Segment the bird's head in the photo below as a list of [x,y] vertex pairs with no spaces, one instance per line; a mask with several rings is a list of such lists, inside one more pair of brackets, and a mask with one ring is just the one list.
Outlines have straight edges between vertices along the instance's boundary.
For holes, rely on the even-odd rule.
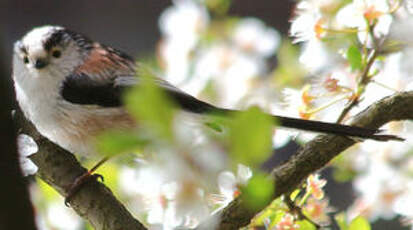
[[42,73],[48,73],[59,72],[61,76],[72,72],[82,61],[92,47],[92,43],[88,38],[59,26],[44,26],[33,29],[29,32],[20,40],[15,43],[14,48],[14,66],[18,68],[20,67],[29,72],[30,72],[33,77],[46,75]]

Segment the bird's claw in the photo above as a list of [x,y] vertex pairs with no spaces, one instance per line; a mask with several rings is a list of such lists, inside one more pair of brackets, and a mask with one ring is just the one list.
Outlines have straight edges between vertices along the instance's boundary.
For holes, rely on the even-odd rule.
[[67,195],[64,202],[67,207],[69,207],[71,202],[73,198],[83,186],[84,185],[91,182],[92,181],[99,181],[104,182],[104,178],[102,175],[98,174],[92,174],[89,172],[87,172],[82,175],[76,178],[74,182],[68,186],[67,193]]

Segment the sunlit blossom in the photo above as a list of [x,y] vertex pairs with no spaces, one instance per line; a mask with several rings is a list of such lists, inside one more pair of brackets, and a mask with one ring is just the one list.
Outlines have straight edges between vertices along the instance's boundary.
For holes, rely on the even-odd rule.
[[333,211],[333,210],[329,205],[329,201],[325,199],[321,200],[313,198],[315,197],[310,197],[306,202],[306,203],[303,208],[306,214],[314,221],[315,221],[319,223],[329,223],[330,220],[328,216],[328,213]]
[[349,28],[355,28],[359,31],[358,34],[360,42],[370,47],[372,46],[372,39],[368,30],[370,26],[366,23],[366,19],[370,25],[374,22],[375,25],[373,33],[374,33],[375,37],[381,37],[388,34],[392,20],[392,17],[388,13],[390,9],[389,5],[387,1],[377,0],[356,0],[343,7],[337,14],[336,18],[339,25]]
[[292,214],[286,213],[282,218],[276,225],[276,230],[297,230],[301,227],[295,222],[295,218],[291,215]]
[[329,77],[325,79],[323,83],[323,87],[328,91],[330,92],[334,92],[338,91],[339,87],[338,83],[339,81],[339,80]]
[[377,20],[388,12],[390,8],[389,9],[388,1],[376,0],[353,0],[352,2],[342,8],[337,14],[337,19],[340,24],[346,26],[353,28],[366,29],[366,20]]
[[326,31],[324,27],[326,27],[325,21],[326,20],[321,17],[321,15],[313,15],[303,14],[296,18],[293,22],[291,26],[290,33],[291,36],[295,37],[294,42],[300,42],[309,41],[315,39],[319,39],[323,38],[326,34]]
[[300,90],[293,89],[289,88],[285,88],[283,91],[285,101],[285,105],[287,105],[288,112],[289,111],[290,111],[289,115],[292,116],[298,116],[301,118],[306,119],[310,119],[314,116],[313,115],[310,111],[312,110],[313,104],[315,97],[312,93],[310,85],[306,85]]
[[323,188],[326,184],[328,182],[324,179],[320,179],[320,175],[318,174],[311,174],[307,179],[307,192],[312,194],[313,197],[319,200],[320,200],[324,197],[324,193]]
[[340,3],[340,1],[334,0],[303,0],[299,2],[298,1],[295,11],[296,16],[293,18],[290,30],[290,35],[294,37],[294,42],[298,42],[311,41],[319,40],[327,35],[330,17]]

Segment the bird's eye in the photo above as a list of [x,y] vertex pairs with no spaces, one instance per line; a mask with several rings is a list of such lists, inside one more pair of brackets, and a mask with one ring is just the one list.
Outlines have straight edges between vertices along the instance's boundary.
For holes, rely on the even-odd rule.
[[55,50],[52,52],[52,56],[56,58],[62,57],[61,56],[61,51],[59,50]]
[[27,64],[29,63],[29,60],[27,56],[24,56],[23,61],[26,65]]

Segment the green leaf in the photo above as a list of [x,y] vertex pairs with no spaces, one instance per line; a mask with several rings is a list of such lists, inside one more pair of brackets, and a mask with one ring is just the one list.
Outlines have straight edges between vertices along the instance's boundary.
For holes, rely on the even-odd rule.
[[370,224],[369,223],[364,217],[360,216],[359,216],[352,220],[349,226],[348,230],[370,230],[371,228]]
[[91,224],[87,222],[85,223],[86,227],[85,225],[86,230],[94,230],[94,228],[90,225]]
[[146,126],[147,131],[160,137],[166,140],[172,140],[173,136],[172,124],[174,115],[173,103],[167,97],[155,84],[156,79],[152,75],[150,72],[143,68],[139,73],[139,77],[141,81],[139,85],[126,94],[125,100],[127,109],[138,121],[138,123]]
[[257,107],[250,107],[247,111],[237,114],[230,125],[230,135],[231,157],[238,163],[242,163],[247,165],[256,166],[267,158],[271,152],[272,144],[272,127],[274,122],[272,117],[264,113]]
[[205,122],[204,124],[208,127],[217,132],[223,132],[223,128],[222,128],[221,124],[217,123],[219,122],[209,121],[211,122]]
[[346,221],[346,216],[344,212],[342,212],[338,214],[334,217],[337,223],[340,228],[340,230],[348,230],[349,227]]
[[356,46],[352,45],[348,48],[347,53],[347,59],[351,67],[352,72],[353,71],[362,69],[363,64],[362,63],[362,56],[359,50]]
[[272,229],[271,226],[274,225],[281,220],[281,218],[285,215],[286,211],[285,206],[281,198],[280,198],[273,200],[270,205],[269,205],[263,210],[258,213],[251,221],[251,225],[254,226],[264,226],[265,222],[265,221],[270,220],[270,224],[269,229]]
[[300,220],[302,221],[297,221],[297,223],[300,227],[298,228],[301,230],[316,230],[316,228],[313,224],[306,220]]
[[99,153],[105,156],[113,156],[119,154],[132,152],[142,148],[143,145],[147,143],[145,141],[134,133],[125,131],[109,131],[104,133],[97,137],[96,147]]
[[254,173],[254,175],[249,181],[247,186],[242,188],[241,189],[242,198],[247,206],[252,210],[256,211],[260,211],[268,205],[269,205],[273,197],[274,191],[274,185],[273,181],[269,177],[262,173]]
[[293,201],[295,201],[295,200],[301,191],[300,189],[295,189],[290,195],[290,199]]

